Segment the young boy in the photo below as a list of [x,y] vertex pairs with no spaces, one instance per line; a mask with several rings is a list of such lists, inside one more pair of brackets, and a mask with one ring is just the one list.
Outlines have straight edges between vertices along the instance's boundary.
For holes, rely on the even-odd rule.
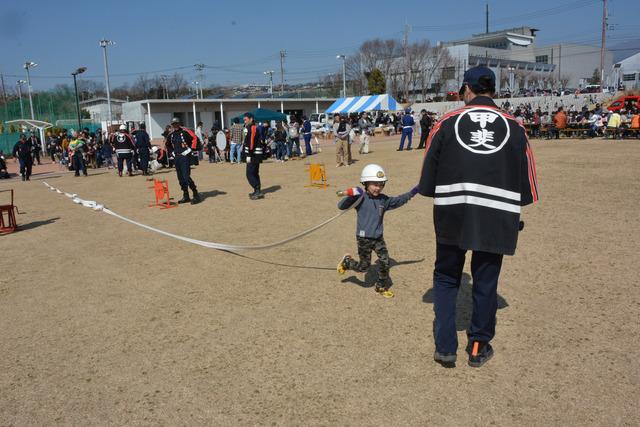
[[360,260],[356,261],[350,254],[344,255],[337,268],[339,274],[344,274],[346,270],[352,270],[358,272],[366,272],[371,264],[371,252],[374,250],[379,260],[379,278],[375,288],[376,292],[387,298],[392,298],[394,294],[389,288],[388,280],[389,262],[388,251],[383,236],[383,221],[385,212],[402,206],[418,193],[417,186],[408,192],[396,197],[392,197],[382,194],[385,184],[388,179],[381,166],[374,164],[370,164],[363,169],[360,180],[364,187],[364,191],[360,188],[351,188],[345,191],[346,196],[338,204],[338,208],[342,210],[347,209],[356,203],[357,217],[357,231],[356,235]]

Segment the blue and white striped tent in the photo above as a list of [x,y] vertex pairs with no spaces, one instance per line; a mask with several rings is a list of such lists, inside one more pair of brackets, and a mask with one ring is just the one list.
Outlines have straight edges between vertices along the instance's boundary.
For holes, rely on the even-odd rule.
[[376,95],[355,97],[339,98],[326,110],[326,113],[348,113],[370,111],[387,110],[396,111],[398,107],[395,99],[386,93],[382,95]]

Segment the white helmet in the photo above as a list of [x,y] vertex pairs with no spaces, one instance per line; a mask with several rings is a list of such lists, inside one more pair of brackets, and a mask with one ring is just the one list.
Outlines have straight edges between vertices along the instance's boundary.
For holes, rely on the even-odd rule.
[[386,174],[382,167],[376,164],[370,164],[366,166],[362,171],[360,181],[361,183],[368,182],[386,182],[388,179]]
[[127,129],[126,125],[122,124],[119,126],[119,130],[127,130]]

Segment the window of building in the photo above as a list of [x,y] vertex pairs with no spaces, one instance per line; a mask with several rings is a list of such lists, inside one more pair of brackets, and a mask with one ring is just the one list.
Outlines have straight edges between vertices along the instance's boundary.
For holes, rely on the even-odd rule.
[[455,77],[455,67],[443,67],[442,69],[442,73],[441,77],[443,80],[447,80],[454,79]]
[[631,73],[633,74],[623,74],[623,81],[635,81],[635,73]]
[[548,55],[543,55],[539,56],[536,56],[535,58],[535,62],[538,63],[542,63],[547,64],[549,63],[549,59]]

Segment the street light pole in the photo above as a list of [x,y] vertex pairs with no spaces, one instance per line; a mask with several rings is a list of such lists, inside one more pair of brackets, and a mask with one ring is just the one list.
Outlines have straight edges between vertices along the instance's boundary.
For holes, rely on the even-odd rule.
[[192,83],[195,87],[195,98],[198,99],[200,98],[200,93],[199,86],[200,82],[198,81],[193,81]]
[[24,117],[24,109],[22,96],[22,92],[21,87],[23,83],[27,83],[26,82],[25,80],[18,80],[17,83],[17,89],[19,97],[20,105],[21,116],[20,117],[22,120]]
[[346,55],[342,54],[340,54],[335,57],[338,59],[342,59],[343,62],[342,67],[343,81],[343,85],[342,96],[346,98],[346,67],[345,62],[346,64]]
[[78,132],[82,129],[81,123],[81,117],[79,103],[78,91],[77,84],[77,78],[76,80],[77,75],[82,73],[86,71],[86,67],[80,67],[75,71],[71,73],[73,77],[74,82],[75,96],[77,113],[78,127]]
[[25,71],[26,69],[27,79],[28,93],[30,106],[31,118],[33,120],[35,119],[32,96],[32,89],[30,81],[30,71],[29,73],[30,68],[33,68],[37,66],[36,62],[28,61],[24,64]]
[[107,46],[111,45],[115,45],[115,42],[105,39],[99,41],[99,46],[103,48],[103,54],[105,75],[106,91],[107,95],[108,111],[108,127],[111,123],[112,119],[112,110],[110,92],[110,85],[108,65],[107,52]]

